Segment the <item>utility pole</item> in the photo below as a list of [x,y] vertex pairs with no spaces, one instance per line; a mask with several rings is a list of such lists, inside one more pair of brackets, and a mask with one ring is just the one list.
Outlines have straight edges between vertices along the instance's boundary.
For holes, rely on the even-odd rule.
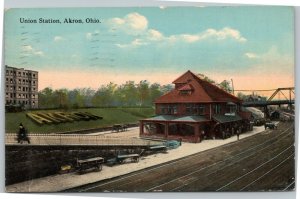
[[232,85],[232,92],[234,96],[234,88],[233,79],[231,79]]

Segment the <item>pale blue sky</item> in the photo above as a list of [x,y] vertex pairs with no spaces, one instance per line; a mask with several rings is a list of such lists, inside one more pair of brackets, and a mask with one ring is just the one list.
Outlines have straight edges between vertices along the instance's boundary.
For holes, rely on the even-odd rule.
[[[47,78],[46,73],[53,75],[59,71],[61,73],[73,71],[80,71],[84,74],[106,74],[102,81],[98,80],[97,85],[106,83],[110,80],[118,83],[119,80],[113,79],[117,75],[121,75],[124,82],[130,78],[134,80],[149,78],[151,82],[169,83],[179,75],[187,70],[207,74],[214,79],[229,78],[239,78],[235,75],[245,76],[245,74],[264,77],[271,75],[275,76],[282,75],[283,81],[273,81],[279,84],[273,86],[292,86],[293,82],[294,60],[294,13],[292,7],[177,7],[155,8],[120,8],[28,9],[11,9],[5,12],[5,64],[17,67],[22,67],[40,71],[41,77],[45,76],[41,83],[40,88],[47,86],[58,87],[54,81]],[[19,23],[20,18],[40,19],[40,17],[45,18],[60,19],[61,24],[38,24]],[[100,19],[101,24],[63,24],[64,18],[73,18],[78,19],[95,18]],[[156,78],[163,74],[170,74],[171,78]],[[74,72],[73,76],[69,72],[69,78],[78,78],[78,74]],[[61,81],[61,87],[73,87]],[[79,86],[88,86],[95,87],[95,85],[81,84],[77,82]],[[269,82],[260,82],[260,84],[269,84]],[[240,84],[243,88],[247,86]]]

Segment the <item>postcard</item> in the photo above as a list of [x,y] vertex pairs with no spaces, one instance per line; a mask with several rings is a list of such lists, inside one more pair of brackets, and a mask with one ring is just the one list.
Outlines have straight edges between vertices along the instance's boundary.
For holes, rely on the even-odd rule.
[[295,146],[294,29],[294,8],[282,6],[161,6],[155,7],[45,8],[13,8],[5,10],[4,26],[5,100],[5,171],[7,192],[222,192],[293,191],[295,187]]

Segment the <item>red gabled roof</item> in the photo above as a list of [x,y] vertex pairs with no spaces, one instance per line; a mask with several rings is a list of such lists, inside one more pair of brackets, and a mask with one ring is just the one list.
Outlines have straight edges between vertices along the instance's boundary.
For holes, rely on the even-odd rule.
[[185,84],[185,85],[179,88],[178,90],[181,91],[190,91],[194,90],[192,86],[190,85],[192,84]]
[[[241,102],[241,100],[233,95],[206,81],[201,79],[190,71],[188,71],[172,82],[175,84],[185,84],[180,87],[176,89],[176,88],[155,100],[155,103],[198,103],[221,102],[229,102],[231,101],[237,103]],[[182,89],[186,89],[189,87],[193,88],[193,91],[189,94],[181,94]]]
[[194,74],[189,70],[172,82],[174,84],[182,83],[186,83],[188,79],[193,79],[194,77],[193,78]]

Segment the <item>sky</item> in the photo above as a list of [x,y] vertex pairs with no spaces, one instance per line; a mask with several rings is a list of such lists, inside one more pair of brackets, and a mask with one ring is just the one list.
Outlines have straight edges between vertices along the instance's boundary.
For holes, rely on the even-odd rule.
[[[138,82],[142,80],[147,80],[152,83],[169,84],[188,69],[197,74],[202,73],[218,82],[226,79],[233,80],[235,89],[269,89],[294,86],[294,11],[292,7],[258,6],[243,6],[225,7],[147,7],[125,8],[75,8],[35,9],[10,9],[5,11],[4,39],[5,43],[5,65],[39,71],[39,90],[46,87],[71,89],[75,88],[90,87],[96,89],[111,82],[121,84],[131,80]],[[58,19],[62,23],[20,23],[20,18],[29,19]],[[81,19],[84,23],[64,23],[64,19]],[[86,23],[86,18],[98,19],[101,23]]]

